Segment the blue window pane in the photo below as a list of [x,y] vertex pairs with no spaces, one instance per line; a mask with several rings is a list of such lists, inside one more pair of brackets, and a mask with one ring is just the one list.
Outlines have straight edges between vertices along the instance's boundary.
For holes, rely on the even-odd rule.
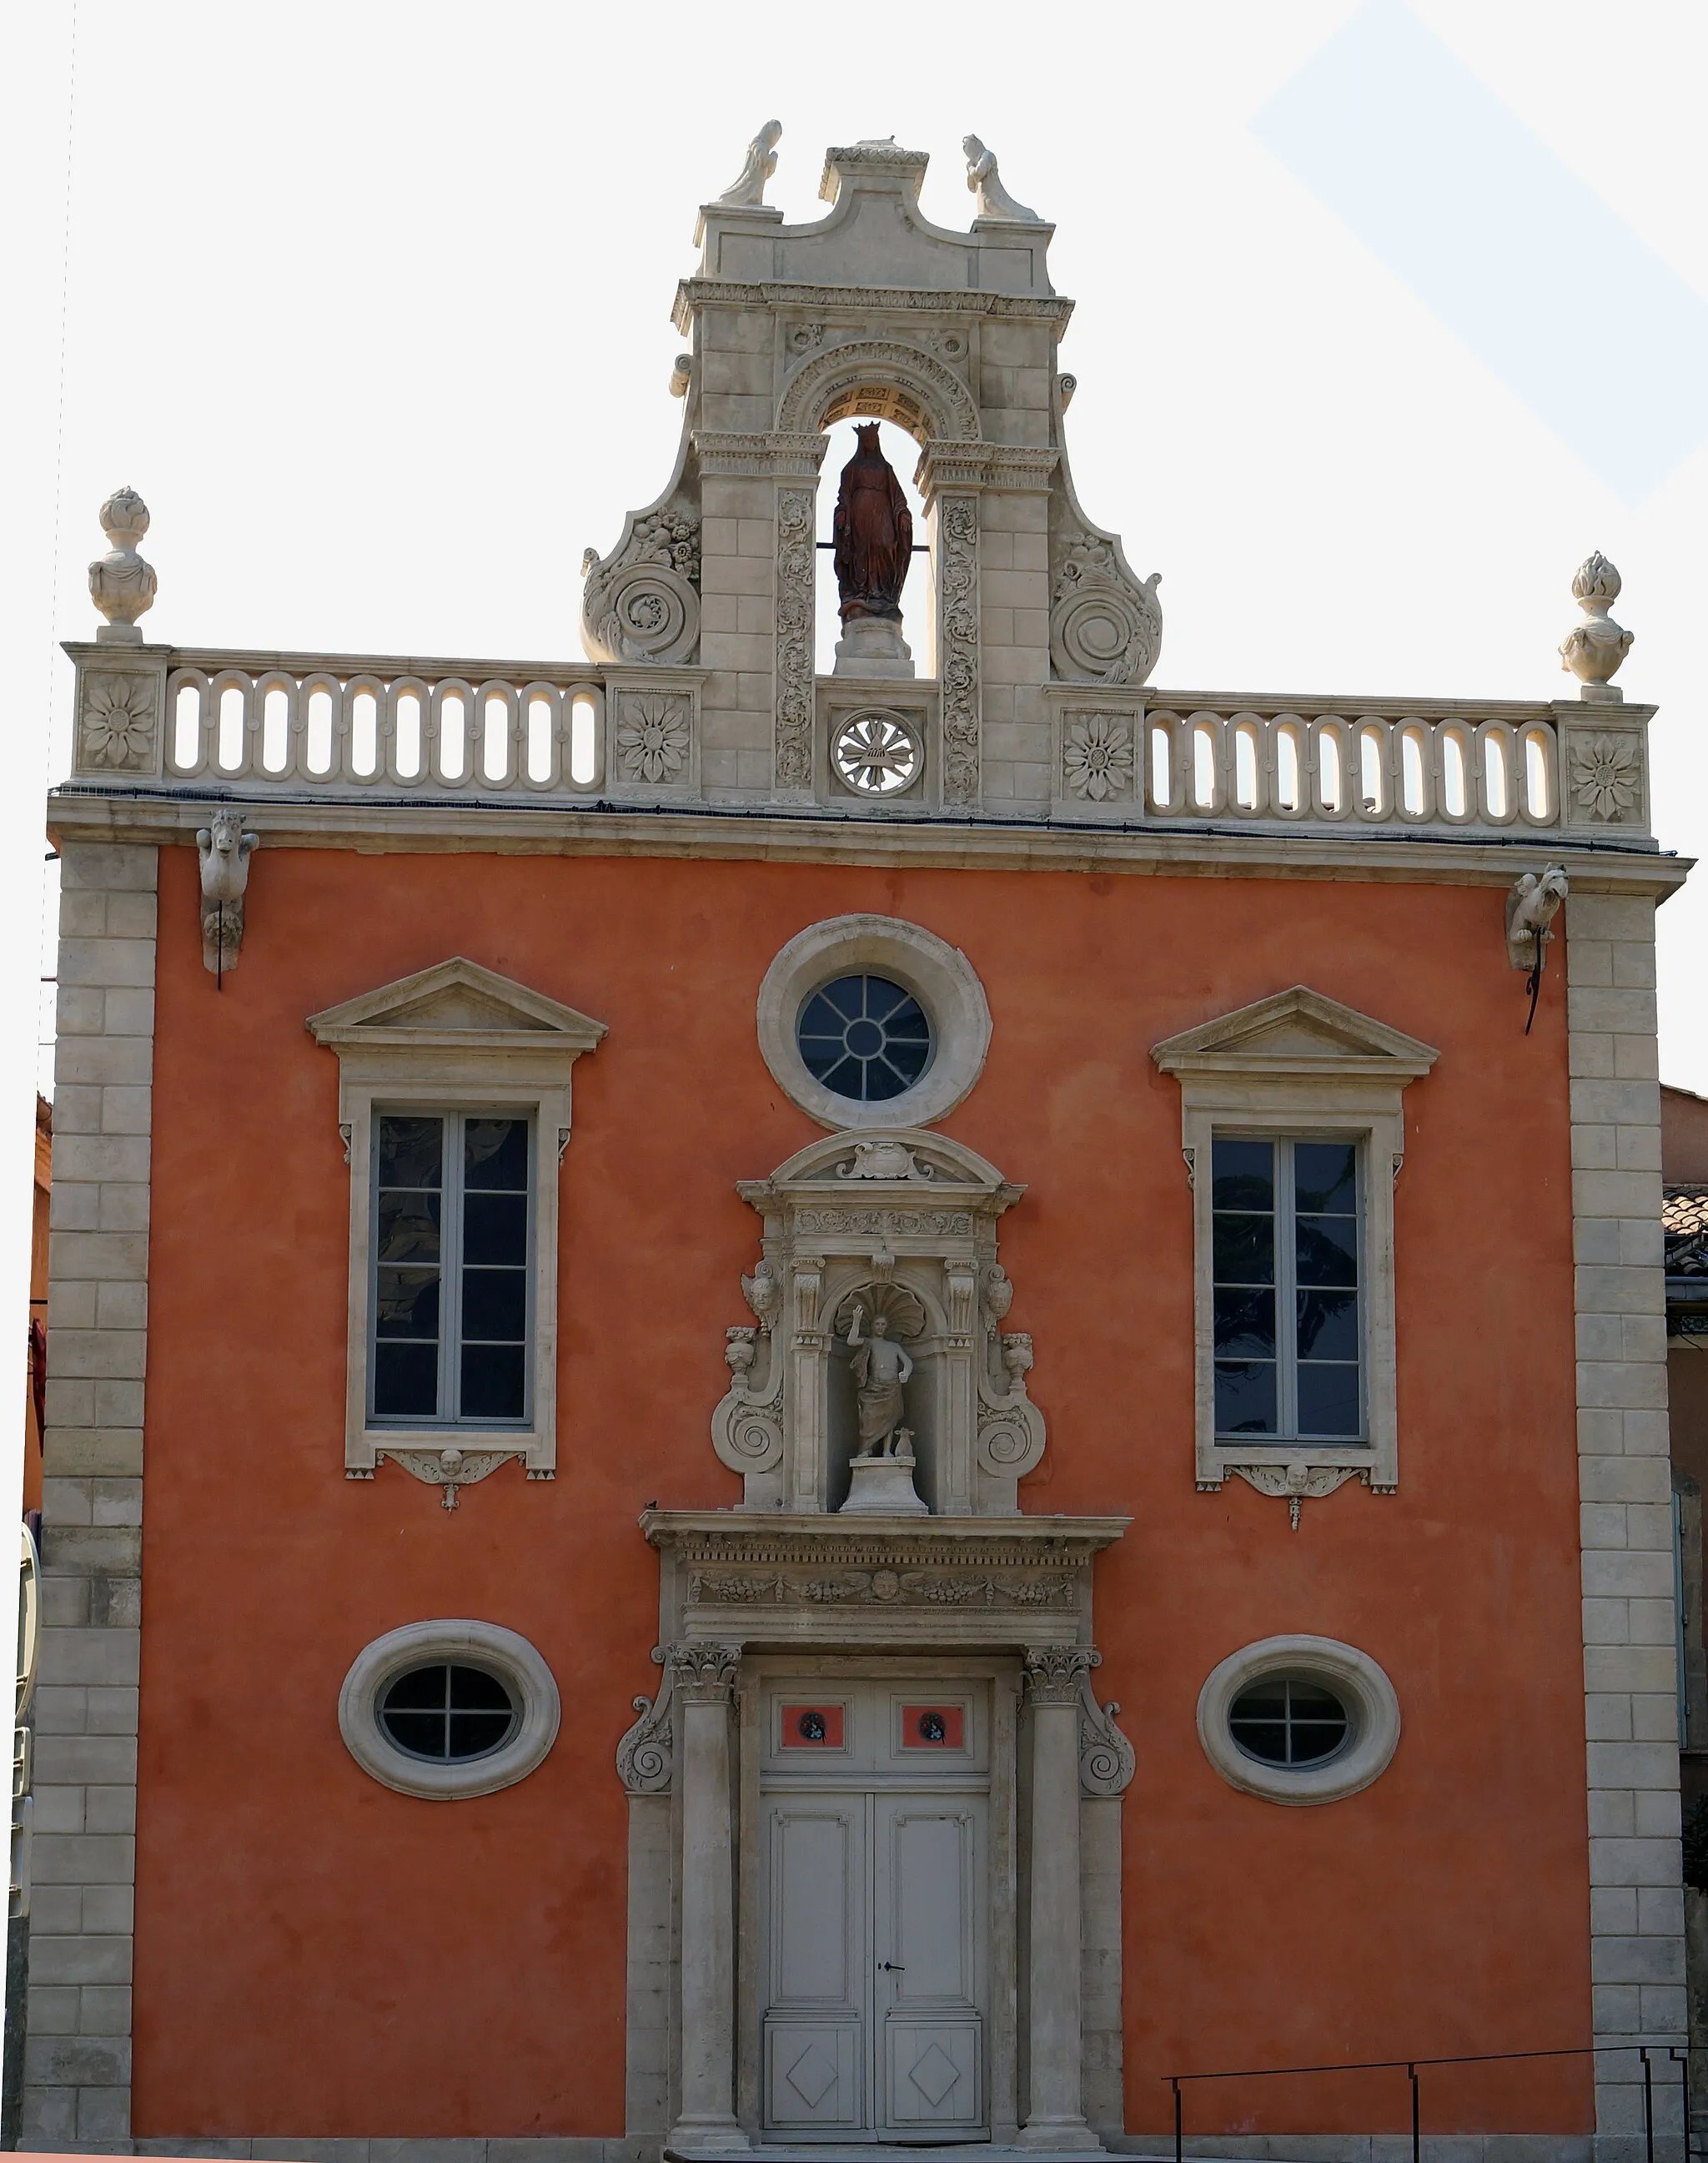
[[1299,1216],[1297,1220],[1295,1248],[1298,1282],[1302,1286],[1355,1286],[1357,1283],[1357,1222],[1355,1217]]
[[521,1266],[527,1260],[527,1195],[470,1192],[465,1198],[463,1234],[463,1258],[466,1265],[488,1264]]
[[436,1417],[437,1413],[438,1347],[435,1344],[397,1342],[390,1339],[376,1342],[373,1351],[374,1371],[374,1412],[380,1417]]
[[1277,1429],[1277,1395],[1275,1365],[1259,1362],[1218,1362],[1214,1371],[1217,1432],[1223,1434],[1273,1434]]
[[1357,1438],[1361,1427],[1360,1370],[1356,1364],[1336,1364],[1301,1361],[1297,1370],[1300,1434],[1323,1438]]
[[442,1184],[443,1120],[437,1118],[404,1118],[388,1116],[380,1118],[378,1154],[379,1181],[381,1186],[436,1189]]
[[525,1415],[525,1348],[521,1345],[464,1343],[461,1359],[461,1412],[465,1419],[485,1418],[520,1420]]
[[1275,1260],[1274,1222],[1272,1216],[1245,1215],[1219,1212],[1213,1216],[1213,1275],[1217,1284],[1272,1285],[1274,1281]]
[[381,1338],[436,1340],[439,1333],[440,1277],[436,1270],[382,1267],[376,1272],[375,1333]]
[[1356,1150],[1354,1144],[1300,1142],[1293,1146],[1296,1207],[1304,1213],[1354,1213],[1356,1207]]
[[1297,1294],[1298,1352],[1300,1359],[1356,1362],[1361,1355],[1358,1296],[1355,1291],[1312,1290]]
[[527,1184],[527,1123],[523,1119],[480,1119],[471,1118],[464,1123],[464,1177],[467,1189],[525,1193]]
[[1272,1359],[1276,1353],[1276,1315],[1274,1291],[1267,1288],[1217,1288],[1214,1294],[1214,1342],[1217,1357]]
[[1273,1208],[1274,1182],[1272,1142],[1229,1139],[1219,1136],[1213,1142],[1212,1204],[1214,1208],[1267,1212]]
[[463,1281],[462,1333],[464,1339],[520,1343],[525,1336],[526,1299],[526,1270],[482,1268],[466,1270]]
[[932,1050],[928,1018],[911,993],[891,979],[859,974],[840,978],[815,992],[802,1006],[797,1025],[797,1046],[809,1072],[834,1093],[856,1102],[882,1102],[899,1096],[916,1083],[931,1063]]

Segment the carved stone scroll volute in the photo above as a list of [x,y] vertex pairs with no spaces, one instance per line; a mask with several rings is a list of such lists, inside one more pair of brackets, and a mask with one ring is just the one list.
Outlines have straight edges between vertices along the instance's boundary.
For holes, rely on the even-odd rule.
[[996,1254],[997,1220],[1024,1192],[974,1153],[937,1134],[900,1129],[888,1133],[831,1135],[809,1144],[765,1181],[743,1183],[739,1191],[764,1220],[763,1257],[742,1286],[755,1322],[729,1327],[723,1350],[732,1381],[713,1417],[713,1443],[721,1462],[744,1475],[743,1510],[814,1513],[872,1507],[870,1473],[859,1480],[860,1498],[849,1502],[859,1436],[850,1322],[858,1306],[868,1328],[879,1316],[908,1350],[902,1448],[913,1459],[917,1493],[933,1516],[1013,1514],[1017,1480],[1037,1464],[1045,1445],[1044,1418],[1028,1395],[1031,1338],[1000,1330],[1015,1291]]

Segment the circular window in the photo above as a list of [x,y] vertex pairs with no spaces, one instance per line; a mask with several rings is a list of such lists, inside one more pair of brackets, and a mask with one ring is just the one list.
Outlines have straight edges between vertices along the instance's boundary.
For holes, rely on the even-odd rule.
[[543,1658],[527,1640],[499,1625],[456,1619],[411,1624],[386,1634],[359,1652],[344,1680],[338,1706],[340,1732],[353,1758],[373,1778],[404,1794],[453,1800],[494,1792],[525,1777],[544,1759],[556,1738],[561,1714],[557,1689]]
[[942,1118],[964,1099],[979,1077],[990,1043],[991,1019],[982,987],[965,956],[932,933],[900,919],[850,914],[810,926],[789,941],[768,968],[759,994],[757,1020],[760,1050],[772,1076],[792,1101],[823,1125],[835,1131],[922,1125]]
[[1347,1710],[1333,1691],[1313,1683],[1289,1677],[1264,1681],[1242,1692],[1230,1706],[1228,1726],[1236,1744],[1251,1757],[1267,1764],[1287,1766],[1317,1765],[1335,1756],[1347,1740],[1350,1725]]
[[902,715],[885,709],[868,709],[849,716],[835,731],[831,742],[831,761],[838,779],[854,793],[868,797],[889,798],[906,789],[918,777],[923,761],[922,747],[916,730]]
[[809,1073],[835,1093],[862,1103],[891,1100],[914,1085],[931,1063],[932,1040],[929,1020],[919,1003],[906,987],[885,977],[862,974],[840,977],[813,992],[802,1007],[797,1030],[797,1045]]
[[509,1739],[515,1726],[518,1710],[509,1689],[497,1674],[461,1663],[437,1663],[408,1669],[388,1685],[379,1705],[379,1723],[391,1741],[410,1756],[435,1763],[464,1763],[489,1756]]
[[1197,1721],[1201,1744],[1213,1767],[1231,1786],[1267,1799],[1292,1805],[1340,1800],[1362,1790],[1384,1773],[1399,1744],[1400,1715],[1397,1695],[1387,1674],[1370,1656],[1332,1638],[1298,1635],[1263,1639],[1228,1657],[1211,1673],[1199,1695]]

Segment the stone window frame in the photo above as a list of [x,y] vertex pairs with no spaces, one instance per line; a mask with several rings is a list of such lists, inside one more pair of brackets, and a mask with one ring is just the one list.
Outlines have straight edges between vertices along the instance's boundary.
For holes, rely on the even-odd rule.
[[[1320,1495],[1354,1477],[1381,1493],[1396,1490],[1398,1478],[1394,1188],[1404,1156],[1403,1091],[1429,1071],[1439,1055],[1434,1048],[1302,985],[1166,1040],[1152,1048],[1152,1059],[1181,1083],[1183,1151],[1193,1192],[1195,1471],[1199,1490],[1212,1492],[1235,1473],[1261,1490],[1289,1496],[1295,1506],[1305,1495]],[[1362,1319],[1366,1435],[1357,1442],[1234,1438],[1217,1435],[1214,1402],[1211,1150],[1216,1134],[1352,1140],[1360,1150]]]
[[[833,1132],[928,1126],[945,1117],[968,1097],[982,1074],[991,1037],[991,1018],[983,985],[964,954],[918,924],[875,914],[854,914],[822,920],[794,935],[770,964],[760,988],[756,1014],[760,1050],[773,1077],[787,1097],[817,1123]],[[935,1049],[932,1064],[914,1086],[894,1097],[865,1104],[836,1094],[812,1076],[799,1052],[795,1030],[802,1004],[813,991],[836,977],[873,972],[897,981],[920,1001],[932,1025]]]
[[[339,1058],[338,1123],[350,1171],[345,1459],[347,1477],[370,1478],[382,1459],[393,1456],[419,1477],[474,1478],[509,1456],[521,1459],[530,1478],[556,1474],[559,1183],[556,1173],[572,1131],[571,1072],[575,1059],[603,1039],[605,1025],[495,972],[457,957],[310,1017],[306,1026]],[[372,1151],[379,1112],[449,1113],[476,1109],[528,1118],[531,1125],[533,1239],[530,1291],[531,1330],[528,1420],[520,1423],[374,1422],[368,1414],[373,1185]]]
[[[1368,1788],[1386,1771],[1398,1747],[1402,1726],[1398,1696],[1387,1673],[1371,1656],[1341,1641],[1310,1634],[1286,1634],[1261,1639],[1230,1654],[1212,1670],[1199,1695],[1196,1718],[1200,1743],[1212,1767],[1230,1786],[1267,1801],[1289,1806],[1308,1806],[1344,1799]],[[1329,1689],[1342,1703],[1350,1715],[1350,1739],[1331,1757],[1313,1767],[1272,1765],[1246,1752],[1233,1738],[1230,1718],[1234,1701],[1254,1683],[1284,1675]]]
[[[389,1631],[361,1650],[345,1677],[338,1700],[338,1723],[342,1741],[358,1765],[377,1782],[400,1794],[434,1800],[460,1800],[493,1793],[519,1782],[536,1769],[552,1747],[561,1722],[561,1701],[554,1678],[544,1658],[528,1639],[502,1626],[473,1618],[420,1621]],[[498,1750],[478,1758],[441,1763],[412,1757],[389,1740],[379,1719],[379,1707],[387,1687],[408,1669],[442,1662],[472,1666],[497,1676],[512,1694],[519,1708],[515,1730]]]

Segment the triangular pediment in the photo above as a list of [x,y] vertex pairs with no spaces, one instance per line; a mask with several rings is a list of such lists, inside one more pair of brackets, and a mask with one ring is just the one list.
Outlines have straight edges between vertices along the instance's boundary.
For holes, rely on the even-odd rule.
[[1151,1055],[1164,1072],[1385,1073],[1405,1080],[1427,1073],[1439,1055],[1434,1048],[1378,1020],[1302,985],[1232,1011],[1158,1043]]
[[547,1045],[577,1051],[594,1049],[606,1033],[606,1025],[528,987],[462,957],[455,957],[309,1017],[306,1024],[319,1042],[335,1045],[377,1042],[456,1046]]

